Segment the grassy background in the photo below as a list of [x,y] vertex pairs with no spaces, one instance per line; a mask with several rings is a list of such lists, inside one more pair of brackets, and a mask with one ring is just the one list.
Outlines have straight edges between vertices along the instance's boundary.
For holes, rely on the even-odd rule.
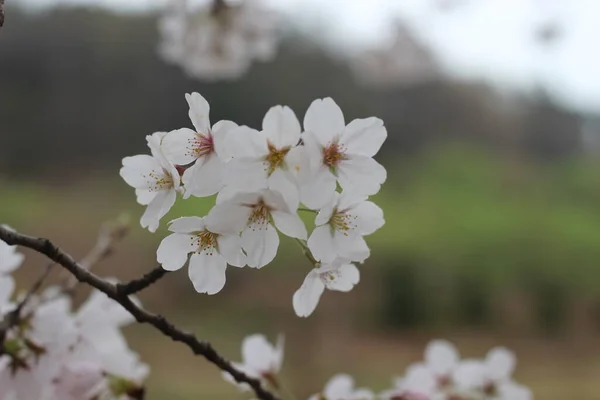
[[[362,268],[362,283],[348,294],[326,292],[315,314],[308,319],[295,318],[290,299],[310,267],[292,241],[282,237],[282,249],[274,263],[260,271],[229,269],[227,287],[215,297],[195,294],[184,271],[172,274],[140,296],[146,306],[210,341],[229,358],[239,360],[241,338],[260,331],[272,337],[284,331],[287,341],[284,374],[291,389],[302,399],[320,388],[337,371],[355,374],[359,383],[383,390],[394,375],[401,374],[409,363],[419,360],[428,339],[443,337],[455,341],[465,356],[483,356],[490,347],[502,344],[514,349],[519,356],[518,379],[533,388],[537,399],[600,399],[600,388],[596,379],[600,370],[598,281],[600,252],[600,171],[597,161],[579,158],[556,164],[533,164],[467,147],[445,146],[400,164],[387,165],[391,179],[374,201],[384,209],[387,224],[368,240],[374,254]],[[48,236],[79,258],[93,245],[100,224],[125,212],[132,218],[132,232],[119,246],[118,253],[98,266],[96,272],[129,280],[154,266],[154,250],[166,233],[164,222],[155,236],[141,229],[137,223],[143,209],[135,203],[132,191],[113,176],[90,176],[76,184],[11,182],[0,182],[0,220],[30,234]],[[154,369],[149,381],[150,399],[244,398],[222,380],[217,370],[143,325],[126,328],[132,345]],[[205,215],[213,199],[192,199],[178,202],[164,221],[184,215]],[[22,289],[36,274],[44,259],[32,253],[18,274]]]

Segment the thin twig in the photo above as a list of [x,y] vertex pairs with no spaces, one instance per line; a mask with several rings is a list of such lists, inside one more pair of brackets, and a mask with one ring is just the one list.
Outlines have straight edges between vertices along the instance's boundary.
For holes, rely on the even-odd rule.
[[[93,266],[108,257],[113,253],[115,245],[125,237],[129,231],[129,226],[126,221],[118,220],[115,222],[105,223],[100,230],[97,240],[94,246],[90,251],[79,263],[80,266],[86,270],[91,270]],[[63,285],[64,289],[63,292],[66,294],[72,295],[78,283],[77,279],[72,275],[71,274]]]
[[178,329],[163,316],[151,313],[138,306],[126,295],[121,294],[115,285],[86,270],[70,256],[47,239],[28,236],[12,231],[0,226],[0,239],[11,245],[19,245],[33,250],[45,255],[50,259],[68,270],[79,282],[86,283],[99,290],[117,302],[134,316],[139,323],[147,323],[175,341],[183,343],[189,347],[194,354],[203,356],[207,360],[229,374],[239,383],[246,383],[253,389],[257,397],[262,400],[277,400],[279,398],[263,387],[260,380],[250,377],[232,366],[230,362],[220,355],[209,342],[200,340],[190,333]]
[[116,288],[117,292],[121,295],[129,295],[134,294],[143,290],[153,284],[159,280],[169,272],[165,270],[159,265],[149,272],[145,274],[142,278],[136,279],[124,284],[120,283],[116,283]]
[[4,24],[5,13],[4,8],[4,0],[0,0],[0,28],[2,28]]

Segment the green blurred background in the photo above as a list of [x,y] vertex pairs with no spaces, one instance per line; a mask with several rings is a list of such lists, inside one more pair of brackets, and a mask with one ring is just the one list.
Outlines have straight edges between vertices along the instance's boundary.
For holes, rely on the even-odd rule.
[[[239,360],[242,337],[259,331],[274,339],[278,331],[286,334],[285,377],[299,400],[320,389],[334,372],[354,373],[359,383],[383,390],[411,362],[418,361],[428,340],[443,337],[455,342],[465,356],[482,356],[493,345],[507,345],[519,354],[518,379],[533,389],[537,399],[600,399],[600,295],[600,158],[581,133],[594,117],[560,108],[540,89],[526,95],[499,93],[481,82],[466,82],[437,77],[407,86],[379,90],[357,85],[346,63],[320,45],[314,33],[289,29],[276,61],[255,66],[241,81],[206,84],[186,78],[180,70],[157,59],[156,16],[148,14],[115,14],[101,9],[59,8],[33,14],[9,6],[6,26],[0,34],[0,221],[27,233],[51,238],[78,258],[93,246],[100,224],[124,213],[131,215],[132,232],[119,246],[117,253],[97,267],[97,273],[131,279],[155,266],[154,249],[166,234],[164,223],[157,234],[150,234],[137,224],[143,209],[118,175],[121,157],[146,152],[144,135],[190,125],[183,93],[198,91],[211,102],[211,120],[231,119],[257,128],[270,105],[289,104],[301,118],[313,98],[331,96],[340,104],[348,119],[374,115],[384,119],[390,136],[378,158],[388,169],[388,182],[374,200],[384,209],[387,225],[368,239],[373,255],[362,267],[362,282],[349,294],[326,292],[315,314],[307,319],[295,318],[290,299],[310,267],[291,240],[282,239],[282,249],[275,262],[260,271],[229,269],[227,287],[215,297],[195,294],[185,272],[171,274],[141,296],[145,305],[210,341],[230,359]],[[143,325],[126,329],[133,346],[152,367],[148,398],[160,400],[245,398],[223,381],[215,368]],[[179,201],[167,217],[202,215],[211,207],[210,199]],[[19,271],[21,289],[38,273],[44,259],[30,253],[26,266]]]

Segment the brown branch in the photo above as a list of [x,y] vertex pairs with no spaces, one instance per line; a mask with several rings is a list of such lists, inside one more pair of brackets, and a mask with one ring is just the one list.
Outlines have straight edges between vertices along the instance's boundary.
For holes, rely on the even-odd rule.
[[123,284],[119,283],[116,284],[116,288],[117,292],[121,295],[130,295],[141,291],[153,284],[159,280],[169,272],[165,270],[159,265],[149,272],[147,273],[141,278]]
[[203,356],[207,360],[229,374],[239,383],[246,383],[253,389],[257,397],[262,400],[279,400],[276,396],[264,388],[260,380],[250,377],[232,366],[230,362],[220,355],[209,342],[199,340],[192,334],[178,329],[163,316],[151,313],[136,305],[128,296],[121,293],[117,290],[117,286],[84,269],[70,256],[47,239],[28,236],[12,231],[0,226],[0,239],[11,245],[19,245],[33,250],[46,256],[69,271],[79,282],[86,283],[102,292],[117,302],[134,316],[139,323],[146,323],[152,326],[174,341],[181,342],[188,346],[194,354]]

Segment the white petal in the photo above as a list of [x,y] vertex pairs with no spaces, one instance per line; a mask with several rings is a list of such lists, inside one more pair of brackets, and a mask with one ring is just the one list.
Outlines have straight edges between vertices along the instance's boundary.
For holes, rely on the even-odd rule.
[[481,387],[485,381],[485,366],[480,360],[463,360],[454,371],[452,378],[458,387],[463,390],[472,390]]
[[248,219],[252,211],[251,208],[238,204],[233,201],[227,201],[220,204],[215,205],[209,212],[205,220],[208,230],[215,233],[224,234],[239,234],[244,228],[248,222]]
[[168,229],[172,232],[179,233],[189,233],[200,232],[204,231],[206,226],[204,218],[198,217],[182,217],[171,221],[170,220]]
[[255,192],[263,189],[267,189],[268,185],[267,176],[267,170],[263,161],[259,160],[233,159],[226,163],[224,169],[223,177],[225,185],[234,188],[239,191]]
[[173,190],[164,190],[158,192],[154,199],[148,205],[141,219],[141,226],[148,229],[151,232],[155,232],[159,225],[160,220],[171,208],[175,202],[176,198],[176,192]]
[[262,197],[262,201],[272,210],[275,210],[287,212],[292,212],[292,210],[286,202],[283,196],[280,192],[271,190],[264,190],[260,192],[256,202],[255,201],[250,204],[256,204]]
[[146,176],[150,173],[154,171],[162,174],[162,167],[158,160],[149,155],[135,155],[137,156],[125,157],[122,161],[123,166],[120,171],[120,174],[127,184],[135,188],[142,189],[148,189],[151,181],[148,180]]
[[239,126],[235,123],[227,120],[223,120],[218,122],[212,127],[213,137],[213,141],[214,149],[216,153],[221,160],[225,162],[230,160],[233,156],[227,146],[227,138],[230,132]]
[[362,235],[370,235],[383,226],[385,222],[383,216],[383,212],[381,208],[369,201],[365,201],[352,209],[347,213],[353,218],[353,222],[356,231]]
[[216,204],[220,204],[234,199],[237,196],[242,193],[246,193],[242,189],[242,191],[235,187],[233,186],[227,185],[222,188],[221,189],[217,195],[216,202]]
[[336,188],[336,178],[327,167],[322,166],[310,180],[300,187],[300,201],[310,209],[320,209],[325,204],[333,198]]
[[271,372],[273,358],[274,348],[267,340],[264,335],[256,334],[246,337],[242,343],[242,358],[245,365],[251,369],[262,372]]
[[345,264],[335,270],[329,271],[324,274],[326,289],[344,292],[350,291],[360,281],[360,274],[358,268],[352,264]]
[[186,189],[184,198],[188,198],[190,194],[199,197],[205,197],[214,195],[220,190],[223,185],[223,178],[222,176],[224,164],[220,158],[214,153],[204,157],[204,162],[200,164],[199,160],[191,167],[184,172],[182,179]]
[[329,97],[324,99],[318,99],[312,102],[307,111],[304,120],[304,130],[314,134],[321,145],[325,146],[338,137],[339,137],[345,128],[345,123],[342,111],[336,103]]
[[226,273],[227,261],[218,253],[213,251],[212,255],[204,252],[198,254],[192,254],[190,259],[188,275],[195,289],[199,293],[205,293],[210,295],[218,293],[224,287],[226,280]]
[[325,289],[325,286],[319,276],[317,270],[313,269],[306,277],[301,286],[293,295],[293,307],[296,314],[300,317],[306,317],[312,314],[318,304],[320,298]]
[[334,211],[337,205],[339,197],[339,193],[335,192],[327,202],[322,206],[317,215],[315,219],[315,224],[318,226],[326,224],[331,220]]
[[179,165],[186,165],[196,160],[197,156],[194,148],[198,135],[195,131],[187,128],[182,128],[170,132],[163,138],[161,147],[164,155],[170,162]]
[[162,268],[168,271],[174,271],[180,269],[187,261],[189,253],[195,251],[194,242],[194,236],[184,234],[174,233],[164,238],[161,242],[157,250],[157,260],[162,266]]
[[363,119],[356,119],[349,123],[342,134],[339,144],[344,146],[347,154],[361,155],[368,157],[372,157],[376,154],[387,137],[387,132],[381,119],[373,117]]
[[275,346],[273,358],[274,364],[274,372],[278,372],[281,368],[283,363],[284,351],[285,338],[283,334],[279,334],[277,338],[276,346]]
[[304,240],[306,240],[307,236],[307,231],[305,226],[303,222],[300,218],[296,213],[290,213],[279,211],[271,211],[271,216],[273,217],[274,223],[278,230],[287,236]]
[[148,190],[146,189],[137,189],[135,190],[136,196],[136,200],[139,204],[144,205],[148,205],[152,200],[156,196],[157,192]]
[[240,126],[230,131],[229,132],[224,142],[227,152],[231,157],[238,158],[242,158],[261,159],[268,154],[268,149],[267,144],[260,132],[245,126]]
[[285,162],[287,166],[289,171],[298,185],[302,184],[308,181],[312,175],[311,168],[307,152],[305,146],[297,146],[290,149],[285,158]]
[[315,258],[320,261],[325,263],[332,262],[338,255],[334,246],[333,239],[329,225],[323,225],[314,229],[307,242],[308,247]]
[[354,379],[350,375],[344,374],[338,374],[330,379],[325,388],[323,393],[327,399],[342,399],[346,397],[352,393],[354,386]]
[[443,340],[434,340],[429,343],[425,351],[425,360],[427,365],[438,374],[448,374],[457,366],[460,358],[456,349],[450,342]]
[[279,168],[278,167],[268,178],[268,187],[273,191],[281,193],[290,210],[297,210],[299,203],[299,189],[292,174]]
[[509,379],[513,373],[516,365],[516,358],[513,352],[505,348],[497,347],[489,351],[486,357],[486,364],[491,378],[495,380],[502,380]]
[[195,127],[196,131],[203,133],[208,133],[210,126],[210,118],[209,120],[210,107],[207,101],[198,93],[194,92],[194,93],[185,95],[187,102],[189,106],[189,110],[188,114],[190,119]]
[[279,149],[296,146],[300,140],[301,128],[300,123],[294,112],[288,106],[273,106],[266,114],[263,120],[262,127],[264,133],[269,142]]
[[508,383],[501,384],[498,389],[499,393],[499,398],[502,400],[533,400],[533,395],[530,390],[526,387],[512,382],[506,382]]
[[339,232],[334,233],[334,243],[335,253],[340,257],[349,261],[363,263],[370,255],[370,250],[363,237],[351,235],[346,236]]
[[256,268],[260,268],[270,263],[275,258],[279,244],[279,237],[276,231],[271,224],[268,224],[262,229],[253,228],[253,226],[248,226],[242,233],[242,245],[247,255],[247,263],[249,267]]
[[368,200],[368,195],[361,194],[352,190],[344,190],[339,196],[337,206],[338,210],[345,210],[353,208],[360,204]]
[[387,173],[384,167],[371,158],[362,156],[351,156],[349,159],[341,161],[337,169],[338,180],[341,186],[346,190],[351,190],[363,195],[372,195],[377,193],[387,177]]
[[242,244],[241,239],[239,235],[235,234],[236,235],[222,235],[217,238],[218,246],[219,253],[223,256],[230,265],[237,267],[242,267],[246,265],[246,257],[242,251]]

